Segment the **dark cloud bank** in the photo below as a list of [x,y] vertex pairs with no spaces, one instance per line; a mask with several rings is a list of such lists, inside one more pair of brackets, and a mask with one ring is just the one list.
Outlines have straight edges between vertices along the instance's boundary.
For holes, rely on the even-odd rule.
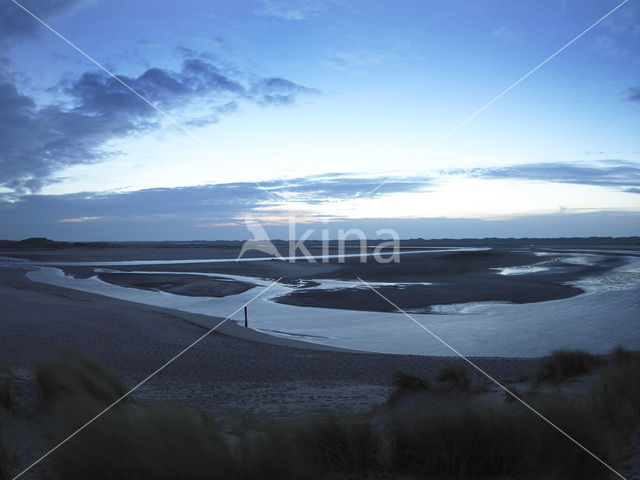
[[[125,193],[82,193],[63,195],[25,195],[19,202],[0,204],[0,238],[22,239],[31,236],[46,236],[62,240],[142,240],[241,239],[248,238],[248,232],[241,223],[246,212],[258,212],[287,215],[286,207],[253,183],[228,183],[178,188],[158,188]],[[521,217],[498,221],[432,218],[414,219],[366,219],[348,220],[332,219],[330,224],[323,224],[324,217],[311,218],[311,224],[299,226],[298,236],[308,227],[316,229],[317,237],[321,228],[329,228],[335,237],[339,228],[362,228],[372,239],[379,228],[395,228],[404,237],[440,238],[445,237],[539,237],[604,235],[609,236],[629,236],[639,234],[640,212],[607,212],[573,213],[559,212],[555,214]],[[365,196],[386,178],[368,178],[342,174],[327,174],[295,179],[265,182],[261,185],[277,198],[286,197],[310,203],[320,203],[332,199],[345,199]],[[627,179],[618,178],[618,164],[607,169],[603,167],[579,167],[569,172],[567,165],[557,164],[558,175],[552,175],[554,163],[474,171],[474,176],[488,178],[520,178],[577,183],[589,183],[628,190],[631,183],[637,184],[640,166],[632,167],[626,163]],[[395,179],[385,184],[375,195],[428,189],[435,179],[427,177],[416,177],[411,179]],[[267,231],[276,238],[288,238],[288,226],[268,226]],[[594,178],[593,168],[599,171],[603,180]]]
[[[115,79],[102,72],[93,71],[85,73],[76,80],[59,85],[70,100],[67,105],[37,105],[34,99],[21,93],[8,76],[0,76],[0,102],[3,106],[0,116],[0,185],[21,192],[38,191],[54,172],[66,166],[101,161],[109,154],[103,147],[107,141],[157,128],[162,117],[159,113],[127,89]],[[214,102],[203,116],[183,122],[199,126],[217,121],[219,114],[235,110],[236,103],[243,100],[263,104],[285,105],[293,103],[297,96],[313,90],[284,79],[274,78],[260,79],[249,85],[242,79],[233,78],[213,64],[197,58],[185,59],[180,71],[174,72],[158,68],[149,69],[137,77],[119,76],[122,80],[163,111],[171,113],[173,109],[196,99]]]
[[[63,104],[39,105],[36,99],[23,93],[13,75],[6,69],[0,71],[0,185],[21,194],[37,191],[51,179],[52,174],[66,166],[99,162],[111,154],[103,147],[109,140],[145,132],[159,127],[163,116],[114,78],[99,70],[88,71],[73,80],[62,81],[51,89],[64,93],[66,100]],[[150,68],[137,76],[118,75],[121,80],[160,109],[173,117],[175,111],[197,101],[200,110],[206,110],[194,118],[179,118],[179,122],[188,128],[216,122],[221,114],[233,112],[242,101],[266,105],[290,105],[298,96],[317,92],[287,79],[276,77],[261,77],[254,73],[241,73],[232,67],[223,66],[188,49],[189,57],[185,58],[180,69],[176,71],[159,68]],[[0,46],[5,48],[44,29],[32,18],[9,1],[0,2]],[[72,8],[78,1],[41,0],[25,4],[44,18]]]
[[[165,188],[149,189],[123,193],[80,193],[61,195],[49,195],[31,194],[22,196],[19,202],[0,204],[0,225],[7,227],[13,224],[23,230],[31,224],[42,225],[59,230],[74,228],[73,223],[85,223],[67,220],[93,219],[90,228],[95,228],[97,224],[119,224],[121,231],[144,229],[145,225],[162,224],[165,229],[168,225],[179,224],[189,229],[215,224],[235,223],[246,213],[261,208],[273,208],[280,213],[287,213],[276,199],[292,198],[310,203],[320,203],[329,199],[343,199],[362,196],[376,187],[385,178],[362,178],[337,174],[263,182],[260,187],[253,183],[244,182],[176,188]],[[388,186],[395,191],[408,191],[424,188],[428,183],[427,179],[412,181],[401,180],[388,182]],[[12,234],[12,228],[0,228],[0,239]]]

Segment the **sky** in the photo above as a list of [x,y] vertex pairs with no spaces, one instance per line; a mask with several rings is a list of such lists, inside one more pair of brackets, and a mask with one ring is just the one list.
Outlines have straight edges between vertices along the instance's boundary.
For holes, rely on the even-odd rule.
[[[640,1],[630,0],[569,45],[571,41],[622,3],[608,0],[462,1],[258,0],[248,1],[15,0],[2,0],[0,12],[0,238],[15,239],[40,236],[61,240],[222,240],[250,238],[245,219],[261,222],[273,237],[282,238],[312,229],[314,239],[325,229],[333,239],[340,229],[360,228],[372,239],[389,227],[405,238],[616,236],[640,235]],[[556,55],[518,83],[527,73],[560,50]]]

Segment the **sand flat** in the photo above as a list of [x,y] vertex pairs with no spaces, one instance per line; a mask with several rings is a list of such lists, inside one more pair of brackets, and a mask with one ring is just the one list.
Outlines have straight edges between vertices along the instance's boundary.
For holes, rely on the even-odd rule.
[[[397,369],[431,377],[450,359],[404,355],[392,355],[348,352],[270,336],[228,323],[221,330],[224,334],[213,333],[137,391],[137,398],[172,400],[222,413],[238,409],[251,411],[257,415],[287,416],[332,410],[363,412],[384,401],[390,390],[390,378]],[[216,318],[169,310],[33,282],[26,278],[24,269],[0,268],[0,303],[3,307],[0,341],[0,355],[13,368],[26,372],[37,358],[62,348],[76,348],[103,362],[132,386],[207,331],[191,322],[217,322]],[[515,376],[537,364],[537,359],[476,358],[483,368],[500,378]]]

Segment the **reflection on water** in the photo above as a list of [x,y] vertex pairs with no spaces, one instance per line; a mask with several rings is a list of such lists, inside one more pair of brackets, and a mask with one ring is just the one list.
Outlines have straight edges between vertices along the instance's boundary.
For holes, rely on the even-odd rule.
[[512,304],[512,302],[504,301],[484,301],[482,302],[474,302],[456,303],[430,306],[421,308],[407,309],[408,313],[428,314],[451,315],[456,314],[460,315],[462,314],[466,315],[470,314],[488,312],[493,306],[500,305],[507,305]]
[[[313,286],[305,287],[304,290],[337,290],[357,288],[358,289],[368,289],[369,287],[358,280],[344,280],[322,279],[313,279],[308,282],[313,282]],[[420,285],[423,286],[433,285],[429,282],[383,282],[367,281],[368,285],[375,288],[382,287],[396,287],[401,289],[410,286]]]
[[[411,316],[466,355],[475,356],[505,356],[520,357],[545,355],[558,348],[581,348],[603,354],[618,344],[636,350],[640,349],[640,259],[633,258],[626,265],[575,283],[588,292],[568,299],[518,305],[493,302],[471,303],[431,307],[430,314],[416,310]],[[426,355],[452,355],[450,351],[403,315],[396,313],[314,308],[276,303],[273,299],[296,290],[298,286],[277,284],[267,294],[256,299],[249,306],[250,326],[265,333],[339,347],[380,352]],[[251,300],[272,282],[268,279],[216,273],[156,272],[164,274],[203,275],[253,283],[255,287],[242,293],[221,298],[180,296],[164,292],[140,290],[109,284],[96,277],[76,279],[53,267],[40,267],[27,275],[33,280],[137,302],[223,318]],[[355,282],[334,280],[314,279],[312,288],[354,288]],[[202,324],[211,328],[213,321]],[[374,287],[389,285],[382,282]]]
[[632,261],[627,264],[599,275],[590,276],[573,282],[567,282],[571,285],[582,289],[587,292],[596,292],[627,289],[631,286],[640,284],[640,259]]
[[501,275],[520,275],[540,272],[544,271],[548,271],[551,269],[549,267],[540,265],[539,263],[534,265],[520,266],[497,268],[491,268],[491,270],[496,270]]
[[[266,257],[219,258],[207,259],[154,260],[99,261],[86,262],[58,261],[34,262],[39,265],[60,266],[120,266],[143,265],[165,265],[188,264],[217,263],[252,262],[263,261],[279,261],[294,262],[297,260],[308,260],[308,256],[289,256],[278,258],[272,256]],[[396,252],[397,255],[424,253],[462,252],[485,251],[491,249],[487,247],[448,247],[437,249],[411,250]],[[377,255],[374,251],[364,253],[351,253],[319,255],[311,255],[317,261],[341,258],[350,258],[371,257]],[[383,256],[388,253],[384,250]]]
[[507,267],[490,268],[496,271],[501,275],[525,275],[535,273],[553,271],[558,272],[565,269],[564,265],[572,265],[587,266],[594,265],[606,258],[602,255],[596,254],[582,254],[564,255],[560,256],[556,253],[542,252],[533,252],[538,256],[551,256],[552,258],[543,261],[528,265]]

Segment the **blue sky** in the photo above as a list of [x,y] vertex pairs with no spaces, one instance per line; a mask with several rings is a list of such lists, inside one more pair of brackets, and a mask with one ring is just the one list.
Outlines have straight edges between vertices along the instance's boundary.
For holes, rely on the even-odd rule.
[[37,235],[66,240],[242,239],[248,236],[242,220],[247,213],[264,222],[275,236],[286,237],[289,218],[314,228],[362,227],[372,237],[379,228],[396,228],[402,237],[640,235],[640,74],[640,8],[637,0],[631,0],[473,119],[448,136],[465,119],[620,3],[615,1],[455,1],[447,2],[308,0],[219,1],[23,1],[23,5],[171,117],[161,115],[8,0],[0,6],[0,237],[16,239]]

